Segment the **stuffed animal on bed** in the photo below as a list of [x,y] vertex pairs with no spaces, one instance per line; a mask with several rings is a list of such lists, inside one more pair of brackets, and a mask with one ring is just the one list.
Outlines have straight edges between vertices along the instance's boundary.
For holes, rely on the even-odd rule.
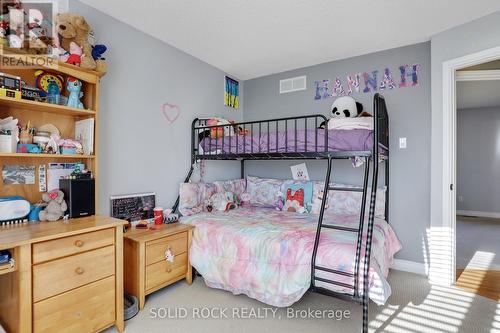
[[304,202],[305,192],[303,188],[296,190],[298,191],[293,192],[291,188],[287,188],[287,194],[285,203],[283,209],[283,211],[292,212],[302,213],[306,212],[306,207],[305,209]]
[[226,212],[232,209],[237,209],[237,202],[236,195],[232,192],[228,191],[226,192],[218,192],[213,194],[210,198],[208,202],[207,209],[208,212],[217,211],[222,211]]
[[[204,138],[209,138],[216,139],[221,138],[224,136],[245,135],[250,135],[250,129],[244,129],[240,126],[235,125],[234,121],[229,120],[221,118],[213,118],[206,121],[206,126],[222,126],[218,127],[211,128],[199,133],[199,139],[200,143]],[[229,126],[223,126],[227,124]]]
[[[355,101],[352,97],[348,96],[344,96],[336,99],[333,103],[331,107],[331,118],[354,118],[359,117],[372,116],[368,113],[363,111],[363,105],[360,103]],[[326,128],[326,123],[325,121],[320,124],[319,128]]]

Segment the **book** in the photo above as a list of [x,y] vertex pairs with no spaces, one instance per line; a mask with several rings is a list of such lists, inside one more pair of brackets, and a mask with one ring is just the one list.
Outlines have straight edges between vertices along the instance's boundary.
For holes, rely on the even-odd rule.
[[75,140],[78,141],[82,144],[85,155],[92,155],[94,152],[94,118],[87,119],[81,120],[75,122]]

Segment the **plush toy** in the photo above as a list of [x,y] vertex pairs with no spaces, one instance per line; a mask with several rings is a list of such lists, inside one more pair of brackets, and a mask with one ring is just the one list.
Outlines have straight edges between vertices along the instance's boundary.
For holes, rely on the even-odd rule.
[[336,99],[333,103],[331,108],[332,118],[351,118],[358,117],[362,113],[363,109],[363,105],[360,103],[355,101],[352,97],[348,96],[344,96]]
[[278,190],[277,195],[279,198],[277,206],[276,207],[275,206],[276,210],[281,211],[283,210],[285,201],[283,197],[283,194],[280,190],[279,192]]
[[64,193],[59,190],[54,190],[47,193],[42,194],[42,200],[48,204],[39,214],[39,221],[56,221],[63,217],[64,213],[67,209],[67,205],[64,199]]
[[80,66],[81,62],[81,59],[83,52],[82,48],[75,43],[76,42],[71,42],[70,44],[69,55],[66,61],[66,63],[78,66]]
[[230,121],[227,120],[222,118],[215,118],[207,120],[207,124],[209,126],[214,126],[231,125],[229,126],[219,127],[215,127],[210,129],[210,134],[211,138],[215,139],[219,138],[223,136],[229,136],[234,135],[234,129]]
[[107,66],[104,60],[94,60],[92,53],[92,46],[89,42],[89,35],[91,31],[91,28],[83,16],[70,13],[57,13],[55,24],[57,28],[57,32],[61,38],[60,45],[64,50],[70,50],[70,45],[72,41],[81,47],[83,51],[81,59],[81,67],[87,69],[95,70],[104,74],[107,70]]
[[[369,114],[363,111],[363,105],[360,103],[355,101],[352,97],[348,96],[344,96],[336,99],[333,103],[331,107],[331,118],[352,118],[369,115]],[[326,123],[325,121],[320,124],[319,128],[325,128]]]
[[105,45],[99,44],[92,47],[92,56],[94,60],[106,60],[101,56],[107,51],[107,47]]
[[68,98],[67,105],[68,107],[79,108],[77,109],[82,109],[84,108],[83,104],[80,100],[81,97],[83,97],[83,93],[81,92],[82,82],[76,79],[77,78],[69,77],[67,83],[66,89],[70,94]]
[[210,212],[214,210],[217,211],[222,211],[226,212],[237,207],[237,201],[233,192],[228,191],[226,192],[219,192],[215,193],[210,197],[209,202],[206,209]]
[[288,188],[287,193],[286,200],[283,209],[283,211],[302,213],[306,212],[306,208],[304,206],[304,195],[305,197],[304,189],[300,189],[292,193],[292,189]]

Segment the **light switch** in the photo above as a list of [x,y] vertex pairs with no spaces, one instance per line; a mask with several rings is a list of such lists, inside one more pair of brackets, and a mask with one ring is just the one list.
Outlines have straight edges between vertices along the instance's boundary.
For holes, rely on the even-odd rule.
[[405,137],[400,137],[399,140],[399,148],[402,149],[406,149],[407,147],[407,138]]

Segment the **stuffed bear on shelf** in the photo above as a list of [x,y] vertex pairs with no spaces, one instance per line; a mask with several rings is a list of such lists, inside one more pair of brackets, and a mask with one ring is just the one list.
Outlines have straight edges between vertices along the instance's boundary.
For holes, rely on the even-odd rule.
[[56,221],[63,217],[68,207],[64,199],[64,193],[59,190],[54,190],[47,193],[42,194],[42,199],[47,205],[39,214],[39,221]]

